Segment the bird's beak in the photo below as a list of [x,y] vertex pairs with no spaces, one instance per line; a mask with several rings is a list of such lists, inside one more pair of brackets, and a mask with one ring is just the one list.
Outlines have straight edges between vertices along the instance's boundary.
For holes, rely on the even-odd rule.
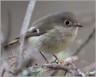
[[75,27],[84,27],[79,23],[74,23]]

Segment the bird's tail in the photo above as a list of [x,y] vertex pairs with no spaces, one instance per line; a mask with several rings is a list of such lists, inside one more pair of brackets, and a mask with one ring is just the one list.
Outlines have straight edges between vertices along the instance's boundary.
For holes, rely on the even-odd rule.
[[11,41],[5,45],[4,44],[4,48],[6,48],[10,46],[18,43],[19,41],[20,40],[16,39]]

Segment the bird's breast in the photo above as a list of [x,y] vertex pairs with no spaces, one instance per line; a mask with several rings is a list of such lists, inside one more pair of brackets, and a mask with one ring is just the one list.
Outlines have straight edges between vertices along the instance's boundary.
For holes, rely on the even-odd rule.
[[[40,48],[42,51],[48,52],[48,53],[57,53],[57,52],[60,52],[61,50],[64,50],[64,48],[66,48],[67,45],[68,45],[69,41],[68,39],[69,39],[69,37],[65,38],[61,35],[59,33],[57,33],[51,36],[49,35],[47,36],[47,38],[44,39],[41,44],[41,48]],[[47,39],[48,38],[48,39]]]
[[35,37],[31,37],[30,41],[31,41],[32,46],[40,51],[46,52],[49,53],[57,53],[63,50],[69,45],[70,45],[73,40],[75,36],[73,35],[71,34],[73,33],[71,33],[60,31],[56,29],[57,30],[48,31],[50,32],[46,33],[43,35]]

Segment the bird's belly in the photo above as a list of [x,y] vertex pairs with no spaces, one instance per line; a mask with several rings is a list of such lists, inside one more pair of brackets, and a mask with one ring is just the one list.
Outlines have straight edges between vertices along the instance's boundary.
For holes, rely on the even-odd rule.
[[62,51],[72,43],[76,36],[77,32],[78,29],[77,29],[73,32],[67,31],[67,32],[64,30],[60,30],[64,28],[58,29],[60,28],[56,29],[55,29],[48,32],[42,35],[34,37],[31,37],[29,40],[29,42],[33,48],[35,48],[39,51],[41,51],[49,53],[57,53],[61,51]]
[[[29,43],[35,48],[38,49],[39,51],[47,52],[47,53],[57,53],[65,49],[66,47],[68,47],[68,45],[70,45],[74,39],[74,36],[68,35],[67,36],[66,35],[62,36],[62,35],[57,33],[57,34],[56,33],[51,35],[50,34],[48,35],[46,34],[46,35],[38,36],[38,37],[32,37],[29,40]],[[58,34],[58,35],[57,34]]]
[[42,40],[40,40],[41,42],[39,46],[38,47],[40,51],[43,51],[49,53],[57,53],[63,50],[67,47],[69,46],[67,45],[70,45],[73,39],[73,37],[72,36],[64,38],[62,38],[64,37],[59,35],[58,37],[54,35],[55,36],[49,36],[46,38]]

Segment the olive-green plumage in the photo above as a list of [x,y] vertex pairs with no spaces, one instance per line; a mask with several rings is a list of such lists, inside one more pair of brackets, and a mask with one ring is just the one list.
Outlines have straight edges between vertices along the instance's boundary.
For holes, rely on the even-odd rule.
[[[72,43],[75,38],[77,34],[78,28],[81,25],[79,24],[78,23],[75,16],[72,13],[68,12],[57,12],[59,13],[55,13],[51,15],[46,16],[38,20],[34,23],[31,25],[33,26],[37,29],[39,29],[39,34],[40,34],[39,36],[35,36],[34,33],[31,28],[27,31],[26,35],[27,39],[26,40],[30,46],[33,46],[31,47],[38,49],[36,50],[41,51],[54,54],[54,53],[58,53],[58,52],[62,51]],[[18,38],[17,41],[17,42],[15,41],[16,44],[18,42]],[[10,43],[9,44],[10,46]]]

